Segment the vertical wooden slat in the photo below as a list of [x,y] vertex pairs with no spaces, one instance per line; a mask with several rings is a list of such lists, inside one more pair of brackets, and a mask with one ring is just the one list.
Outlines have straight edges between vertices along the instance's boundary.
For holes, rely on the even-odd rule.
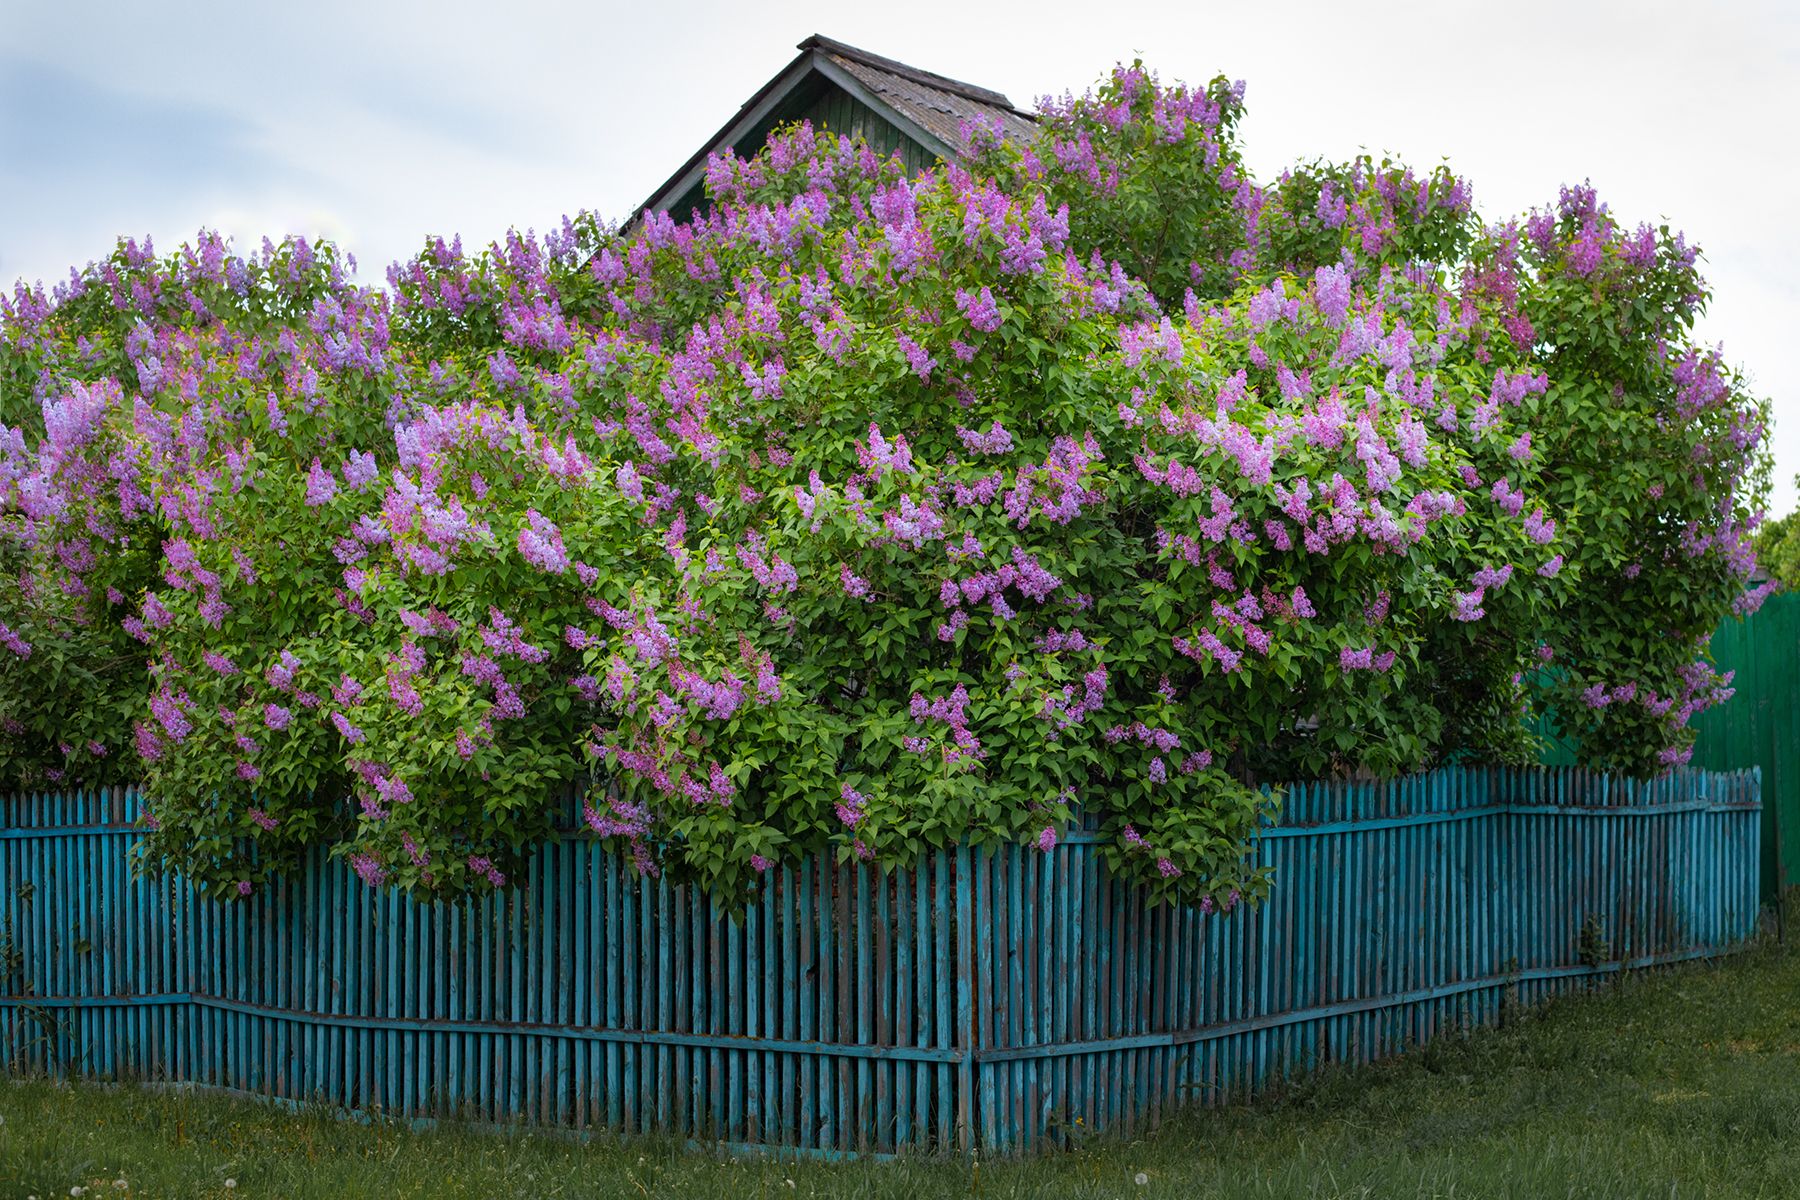
[[969,1150],[975,1146],[978,1114],[974,1097],[978,1075],[976,1048],[978,1044],[976,1011],[978,1000],[975,980],[976,964],[974,949],[974,888],[971,851],[959,846],[953,853],[956,913],[956,991],[953,1041],[961,1053],[957,1073],[956,1124],[958,1149]]

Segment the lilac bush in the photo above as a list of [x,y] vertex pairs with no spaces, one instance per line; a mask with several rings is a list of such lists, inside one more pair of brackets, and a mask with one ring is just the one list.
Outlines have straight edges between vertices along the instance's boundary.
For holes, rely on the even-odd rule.
[[1691,249],[1665,230],[1625,229],[1583,188],[1518,224],[1483,226],[1464,182],[1387,163],[1306,164],[1265,188],[1249,179],[1233,140],[1242,87],[1169,88],[1132,66],[1086,97],[1047,104],[1039,142],[1013,146],[973,127],[964,159],[914,179],[861,144],[800,126],[709,166],[710,212],[682,225],[652,213],[626,233],[586,215],[472,254],[439,238],[369,289],[331,249],[292,239],[243,256],[209,233],[166,259],[131,241],[50,294],[19,286],[1,323],[0,766],[15,787],[141,779],[152,803],[144,859],[238,896],[323,843],[371,883],[445,894],[505,886],[577,785],[581,820],[637,863],[743,897],[774,862],[823,847],[888,865],[958,840],[1056,842],[1079,812],[1100,823],[1115,868],[1164,896],[1228,906],[1267,887],[1249,852],[1276,805],[1267,780],[1408,771],[1448,757],[1526,762],[1536,750],[1522,718],[1550,706],[1598,765],[1651,773],[1688,752],[1687,718],[1726,692],[1704,659],[1704,638],[1740,598],[1761,486],[1762,405],[1686,333],[1704,293]]

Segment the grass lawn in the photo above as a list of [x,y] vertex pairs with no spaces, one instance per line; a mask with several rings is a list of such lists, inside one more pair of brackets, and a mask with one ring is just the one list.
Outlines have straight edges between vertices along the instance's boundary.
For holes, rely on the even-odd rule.
[[601,1141],[356,1124],[213,1095],[24,1081],[0,1081],[0,1199],[65,1197],[81,1186],[88,1197],[706,1197],[1139,1197],[1800,1197],[1800,945],[1784,950],[1766,942],[1722,965],[1697,965],[1608,985],[1593,994],[1564,1000],[1512,1027],[1430,1047],[1401,1061],[1328,1075],[1257,1106],[1190,1112],[1150,1135],[1022,1162],[901,1162],[833,1165],[685,1151],[660,1143]]

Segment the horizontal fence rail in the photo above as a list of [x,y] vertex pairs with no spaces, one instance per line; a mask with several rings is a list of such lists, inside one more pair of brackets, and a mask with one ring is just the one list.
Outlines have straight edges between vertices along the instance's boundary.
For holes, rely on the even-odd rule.
[[1025,1149],[1064,1142],[1073,1130],[1133,1127],[1175,1102],[1238,1099],[1329,1062],[1366,1061],[1542,1000],[1596,975],[1716,954],[1752,935],[1757,917],[1758,773],[1681,771],[1641,784],[1570,769],[1446,769],[1386,784],[1295,784],[1258,850],[1276,880],[1265,905],[1224,915],[1146,903],[1145,892],[1102,871],[1095,835],[1076,831],[1047,853],[1030,846],[937,852],[906,871],[819,859],[769,871],[765,890],[736,923],[696,891],[638,877],[627,862],[584,837],[544,846],[517,888],[463,903],[419,902],[364,887],[346,867],[318,856],[296,877],[234,902],[209,901],[178,880],[138,878],[127,865],[139,800],[125,791],[0,798],[0,1048],[8,1069],[188,1082],[370,1112],[668,1134],[828,1153]]

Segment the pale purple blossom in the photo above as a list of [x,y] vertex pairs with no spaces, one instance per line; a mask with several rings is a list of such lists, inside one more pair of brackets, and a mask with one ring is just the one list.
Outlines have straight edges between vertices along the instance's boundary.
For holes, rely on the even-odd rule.
[[527,527],[520,530],[517,536],[517,547],[521,556],[530,564],[550,574],[563,574],[571,563],[565,549],[561,532],[555,524],[534,509],[527,509]]
[[990,289],[984,285],[977,294],[960,288],[955,295],[955,301],[958,309],[969,321],[973,327],[984,332],[995,332],[1001,327],[1002,318]]
[[996,419],[985,433],[972,429],[958,427],[956,432],[964,447],[972,453],[991,454],[1002,454],[1012,450],[1014,443],[1011,435]]
[[308,506],[317,507],[327,504],[337,493],[337,485],[334,477],[329,470],[323,467],[319,459],[314,457],[307,478],[305,502]]
[[29,658],[32,652],[32,646],[22,638],[19,634],[4,623],[0,621],[0,645],[4,645],[10,651],[21,658]]

